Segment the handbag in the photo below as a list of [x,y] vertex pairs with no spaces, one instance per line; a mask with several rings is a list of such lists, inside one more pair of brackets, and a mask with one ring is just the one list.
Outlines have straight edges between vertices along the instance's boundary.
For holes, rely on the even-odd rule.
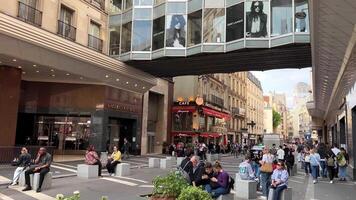
[[268,173],[272,173],[273,171],[272,163],[268,163],[264,162],[261,167],[260,170],[262,172]]
[[191,181],[190,177],[188,172],[185,171],[186,166],[188,165],[190,161],[188,160],[186,164],[185,164],[183,168],[180,166],[179,165],[178,171],[189,184]]

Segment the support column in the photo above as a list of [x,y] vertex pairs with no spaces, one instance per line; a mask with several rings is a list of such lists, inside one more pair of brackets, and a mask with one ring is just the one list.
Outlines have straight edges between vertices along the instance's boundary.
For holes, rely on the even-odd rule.
[[147,154],[148,150],[148,137],[147,132],[148,114],[148,109],[149,95],[149,91],[147,91],[143,96],[143,106],[142,117],[142,121],[141,142],[141,155],[143,155]]
[[0,146],[11,146],[15,145],[16,133],[17,119],[19,102],[20,98],[21,76],[21,70],[11,67],[4,66],[0,66],[0,89],[1,93],[0,98],[0,119],[2,126],[0,126],[0,135],[1,139],[0,142]]

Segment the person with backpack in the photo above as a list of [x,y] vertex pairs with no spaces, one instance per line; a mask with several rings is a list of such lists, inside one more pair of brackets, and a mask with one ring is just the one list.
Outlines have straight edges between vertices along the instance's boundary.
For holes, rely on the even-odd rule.
[[310,150],[310,162],[312,175],[313,179],[313,183],[316,184],[318,182],[318,178],[320,163],[320,155],[317,153],[315,148],[314,148]]
[[348,154],[347,154],[345,149],[343,147],[341,148],[340,149],[341,152],[335,157],[337,157],[337,161],[339,168],[339,175],[340,181],[346,181],[347,171],[348,162],[347,164],[348,158]]
[[329,178],[330,182],[330,184],[333,184],[334,183],[333,179],[334,180],[336,173],[336,166],[337,166],[335,162],[335,157],[334,153],[330,150],[327,154],[326,157],[328,173]]

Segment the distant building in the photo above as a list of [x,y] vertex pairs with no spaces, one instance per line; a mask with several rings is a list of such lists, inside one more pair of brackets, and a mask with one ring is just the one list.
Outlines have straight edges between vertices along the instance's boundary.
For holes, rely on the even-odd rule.
[[265,96],[263,97],[264,101],[264,106],[263,117],[264,133],[273,133],[273,110],[270,96]]

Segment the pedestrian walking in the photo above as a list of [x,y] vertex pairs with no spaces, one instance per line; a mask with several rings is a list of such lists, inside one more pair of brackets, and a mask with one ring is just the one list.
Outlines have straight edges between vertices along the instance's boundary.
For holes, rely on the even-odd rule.
[[311,175],[311,171],[310,158],[310,152],[309,148],[307,148],[305,149],[304,158],[304,164],[305,174],[307,177],[310,173]]
[[321,177],[326,178],[327,178],[327,162],[326,158],[327,154],[327,149],[325,144],[324,143],[320,143],[319,146],[318,151],[317,151],[320,156],[321,175]]
[[327,155],[326,157],[327,163],[328,174],[330,182],[330,184],[333,184],[336,173],[336,168],[337,164],[336,163],[335,156],[331,150],[330,150]]
[[313,183],[316,184],[318,182],[318,178],[320,163],[320,155],[317,153],[315,148],[314,148],[310,150],[310,162],[312,174],[313,179]]
[[291,176],[291,172],[292,172],[295,161],[294,155],[292,151],[288,151],[286,155],[285,156],[285,161],[287,168],[287,169],[289,176]]
[[347,171],[348,162],[349,158],[348,154],[347,154],[345,149],[343,147],[341,148],[340,149],[340,153],[336,156],[338,165],[339,167],[339,175],[340,181],[346,181]]
[[261,176],[261,182],[263,195],[262,199],[266,199],[268,198],[268,194],[271,183],[271,177],[273,170],[272,165],[274,158],[274,157],[270,152],[268,148],[264,148],[263,153],[262,159],[260,162],[261,166],[260,170]]
[[277,159],[280,160],[284,161],[285,157],[285,151],[284,151],[282,146],[280,145],[278,150],[277,153]]
[[129,154],[130,144],[126,138],[124,138],[124,143],[122,148],[123,154],[123,159],[125,159],[129,158]]

